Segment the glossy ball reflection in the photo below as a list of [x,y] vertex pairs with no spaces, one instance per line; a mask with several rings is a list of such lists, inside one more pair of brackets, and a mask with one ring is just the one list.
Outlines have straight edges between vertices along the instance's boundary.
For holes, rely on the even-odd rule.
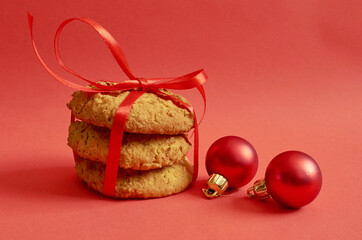
[[245,185],[251,181],[254,177],[256,173],[258,166],[258,157],[256,152],[253,146],[249,142],[242,138],[235,136],[227,136],[219,139],[212,144],[209,149],[206,156],[206,168],[209,175],[213,173],[217,173],[222,175],[226,178],[229,183],[229,188],[239,188]]
[[314,159],[305,153],[297,151],[287,151],[276,156],[269,164],[266,170],[265,177],[265,182],[268,192],[274,200],[284,206],[292,208],[299,208],[311,202],[316,198],[320,191],[322,183],[322,177],[320,169],[318,165]]

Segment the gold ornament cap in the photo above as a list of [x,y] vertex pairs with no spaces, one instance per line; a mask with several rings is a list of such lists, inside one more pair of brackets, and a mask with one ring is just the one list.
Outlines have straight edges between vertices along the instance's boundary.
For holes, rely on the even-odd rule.
[[202,189],[206,197],[210,198],[214,198],[219,196],[223,194],[226,190],[228,188],[229,184],[226,178],[219,174],[215,173],[213,173],[210,177],[207,183],[208,187],[207,189]]
[[251,198],[256,198],[260,200],[264,200],[269,198],[271,197],[267,191],[266,185],[264,179],[259,179],[254,183],[253,187],[250,187],[247,191],[248,196]]

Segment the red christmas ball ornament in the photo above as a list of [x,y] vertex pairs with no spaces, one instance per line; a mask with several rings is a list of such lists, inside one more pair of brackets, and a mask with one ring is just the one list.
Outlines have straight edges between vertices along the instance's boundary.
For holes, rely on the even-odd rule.
[[206,196],[210,198],[216,197],[222,194],[228,187],[234,189],[240,188],[250,182],[255,175],[258,167],[258,156],[253,146],[243,138],[235,136],[225,136],[214,142],[210,147],[206,155],[206,168],[210,178],[207,183],[209,189],[203,189]]
[[266,170],[265,179],[259,180],[255,182],[253,187],[248,189],[248,195],[251,197],[256,197],[260,199],[266,199],[270,197],[283,206],[291,208],[300,208],[310,203],[316,198],[320,191],[322,183],[322,176],[321,171],[316,161],[311,157],[303,152],[295,151],[287,151],[276,156],[269,164]]

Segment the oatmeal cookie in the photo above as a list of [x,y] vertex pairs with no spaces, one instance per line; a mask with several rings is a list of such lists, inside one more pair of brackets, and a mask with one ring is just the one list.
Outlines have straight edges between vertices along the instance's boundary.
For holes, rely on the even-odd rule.
[[[115,198],[152,198],[163,197],[178,193],[186,189],[192,180],[192,164],[185,158],[178,163],[158,169],[143,171],[119,169],[117,179],[115,191]],[[88,186],[90,188],[101,193],[103,192],[103,185],[105,169],[105,165],[102,163],[88,160],[81,158],[78,155],[75,162],[76,173],[79,178],[85,182]]]
[[[159,168],[177,163],[179,161],[187,154],[191,147],[186,135],[168,135],[152,134],[148,135],[144,134],[140,134],[124,133],[120,157],[119,166],[126,169],[145,170]],[[106,163],[108,154],[108,149],[110,137],[110,130],[106,128],[96,126],[82,122],[77,121],[72,123],[69,128],[68,145],[81,157],[91,160]]]
[[[125,132],[148,134],[166,134],[171,135],[189,132],[194,124],[193,114],[183,108],[178,107],[170,100],[166,100],[152,93],[144,93],[141,97],[137,99],[132,108],[127,120],[125,127]],[[73,98],[67,105],[75,117],[85,122],[95,125],[103,127],[111,128],[116,111],[121,102],[124,100],[130,91],[111,93],[89,93],[78,91],[73,94]],[[167,90],[162,90],[165,92],[187,103],[186,99]]]

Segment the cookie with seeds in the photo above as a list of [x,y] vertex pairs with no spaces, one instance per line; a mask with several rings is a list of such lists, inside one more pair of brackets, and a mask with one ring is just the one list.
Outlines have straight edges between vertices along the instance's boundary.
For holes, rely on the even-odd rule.
[[[119,168],[118,173],[115,190],[115,198],[154,198],[163,197],[178,193],[186,189],[192,180],[192,174],[193,168],[190,162],[185,158],[178,163],[158,169],[145,171],[129,170]],[[87,160],[77,156],[75,159],[75,163],[76,173],[79,178],[87,184],[89,188],[101,193],[103,192],[103,185],[105,169],[105,165],[103,163]]]
[[[148,135],[144,134],[138,134],[124,133],[119,163],[119,167],[127,169],[144,170],[159,168],[177,163],[179,161],[187,154],[191,147],[186,135],[168,135],[152,134]],[[106,163],[107,159],[110,134],[110,130],[106,128],[96,126],[82,122],[77,121],[72,123],[69,128],[68,145],[81,157],[91,160]]]
[[[137,99],[133,105],[125,126],[125,132],[148,134],[166,134],[171,135],[189,132],[194,124],[193,114],[185,109],[177,106],[170,100],[166,100],[152,93],[147,92]],[[74,92],[72,100],[67,105],[76,118],[91,124],[103,127],[111,128],[116,111],[121,102],[124,100],[129,93],[129,91],[110,93],[89,93],[79,91]],[[186,99],[167,90],[161,90],[164,92],[175,97],[184,102],[187,103]]]

